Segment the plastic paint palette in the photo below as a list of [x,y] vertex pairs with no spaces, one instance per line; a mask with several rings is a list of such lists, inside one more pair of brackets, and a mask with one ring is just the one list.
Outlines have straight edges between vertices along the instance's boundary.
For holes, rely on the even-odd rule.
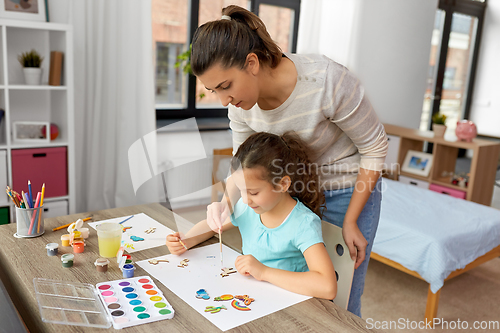
[[100,283],[95,286],[76,282],[69,282],[38,278],[34,279],[35,292],[43,322],[80,326],[108,328],[112,325],[117,329],[173,318],[174,310],[149,276],[145,276],[137,277]]
[[174,310],[168,302],[162,293],[157,287],[150,277],[146,276],[137,277],[100,283],[96,285],[100,297],[110,318],[112,318],[113,327],[117,329],[161,320],[174,318]]

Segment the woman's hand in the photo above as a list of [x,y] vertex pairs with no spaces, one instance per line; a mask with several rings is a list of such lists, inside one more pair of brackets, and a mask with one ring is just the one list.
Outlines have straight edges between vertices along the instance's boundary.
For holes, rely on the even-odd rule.
[[175,233],[167,235],[166,242],[166,244],[171,254],[177,255],[181,255],[187,251],[185,247],[179,242],[180,238],[180,234],[176,231]]
[[224,197],[221,202],[214,202],[207,206],[207,223],[211,230],[218,233],[221,228],[224,221],[228,218],[229,214],[229,208],[227,202]]
[[242,255],[238,256],[235,262],[235,267],[240,274],[247,276],[251,275],[256,279],[260,281],[263,280],[264,271],[268,268],[260,262],[252,255]]
[[349,249],[350,255],[353,261],[355,261],[355,269],[357,269],[365,259],[366,253],[366,248],[368,243],[364,237],[356,223],[347,223],[344,221],[342,232],[344,240]]

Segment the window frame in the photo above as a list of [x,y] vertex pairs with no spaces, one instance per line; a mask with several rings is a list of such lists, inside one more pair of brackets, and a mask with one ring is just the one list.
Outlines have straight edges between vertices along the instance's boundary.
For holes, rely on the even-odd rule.
[[[187,104],[185,108],[156,108],[156,120],[169,119],[185,119],[193,117],[200,118],[227,118],[227,108],[196,108],[196,77],[188,73],[187,78]],[[259,4],[264,4],[273,5],[281,7],[289,8],[295,11],[295,15],[294,20],[291,52],[295,54],[296,50],[300,9],[300,4],[301,0],[250,0],[250,10],[258,15]],[[188,12],[189,13],[188,36],[187,44],[190,45],[199,22],[199,10],[200,0],[190,0]]]

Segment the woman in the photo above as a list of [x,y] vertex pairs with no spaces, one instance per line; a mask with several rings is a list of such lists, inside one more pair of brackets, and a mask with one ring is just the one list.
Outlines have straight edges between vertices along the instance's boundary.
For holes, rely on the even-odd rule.
[[[314,153],[311,157],[317,169],[326,199],[324,220],[342,227],[344,239],[349,249],[350,255],[356,263],[348,310],[361,317],[361,298],[370,253],[378,224],[381,196],[378,181],[387,151],[387,138],[383,127],[368,100],[360,83],[346,68],[323,56],[284,54],[267,33],[265,26],[257,16],[243,8],[236,6],[228,6],[222,10],[222,18],[200,26],[195,33],[192,44],[191,69],[209,91],[217,94],[224,106],[229,106],[230,127],[232,128],[234,152],[247,137],[256,132],[268,132],[279,135],[293,130],[305,141]],[[208,206],[207,221],[214,231],[218,230],[229,214],[228,204],[237,202],[239,192],[229,177],[226,194],[220,203],[214,203]]]

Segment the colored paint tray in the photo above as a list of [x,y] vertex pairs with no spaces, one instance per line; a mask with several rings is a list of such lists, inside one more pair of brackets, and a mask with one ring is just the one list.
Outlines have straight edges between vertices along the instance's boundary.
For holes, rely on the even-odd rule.
[[132,278],[99,283],[95,286],[76,282],[68,282],[38,278],[34,279],[35,290],[41,316],[44,322],[80,326],[108,328],[112,325],[117,329],[173,318],[174,310],[149,276],[141,276]]
[[161,320],[174,318],[174,310],[168,302],[163,294],[150,277],[146,276],[130,278],[100,283],[96,285],[100,297],[113,324],[114,328],[118,329]]

